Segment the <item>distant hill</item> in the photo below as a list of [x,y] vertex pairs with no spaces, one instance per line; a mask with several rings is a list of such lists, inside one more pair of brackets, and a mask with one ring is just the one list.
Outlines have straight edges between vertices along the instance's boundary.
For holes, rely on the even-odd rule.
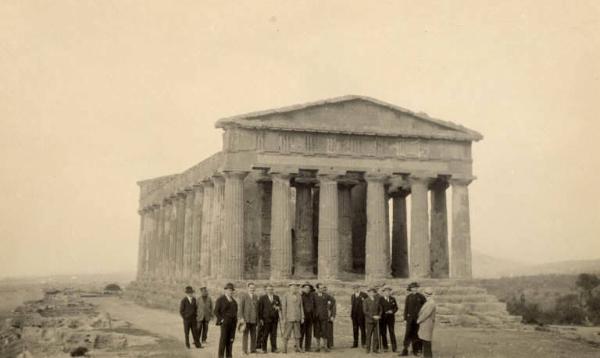
[[568,274],[591,273],[600,273],[600,259],[586,260],[577,260],[563,261],[540,264],[527,264],[517,261],[498,258],[475,251],[473,253],[473,275],[477,278],[492,278],[516,276],[524,276],[554,274]]

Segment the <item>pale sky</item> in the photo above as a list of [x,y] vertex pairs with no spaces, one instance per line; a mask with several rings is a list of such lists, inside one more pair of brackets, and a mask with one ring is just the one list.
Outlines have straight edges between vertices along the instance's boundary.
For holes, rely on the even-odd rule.
[[0,258],[0,276],[9,275],[123,271],[136,269],[138,235],[137,180],[183,171],[221,148],[221,130],[214,129],[214,122],[221,117],[348,94],[365,95],[474,128],[486,137],[473,148],[477,180],[470,187],[473,249],[490,255],[522,261],[540,262],[600,257],[600,125],[597,114],[600,103],[600,2],[596,1],[288,1],[28,1],[6,0],[0,1]]

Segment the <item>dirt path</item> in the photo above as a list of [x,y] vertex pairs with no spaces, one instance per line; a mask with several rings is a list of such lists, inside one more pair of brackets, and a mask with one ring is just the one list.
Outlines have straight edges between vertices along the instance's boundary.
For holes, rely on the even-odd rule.
[[[498,358],[532,358],[536,357],[545,358],[573,357],[590,358],[600,357],[600,349],[593,347],[588,344],[567,339],[555,333],[531,331],[511,331],[488,329],[451,328],[441,328],[436,331],[434,346],[434,357],[471,358],[489,357]],[[89,300],[99,305],[101,310],[109,312],[112,317],[130,322],[135,327],[149,331],[159,335],[176,338],[183,343],[183,339],[181,319],[176,313],[143,307],[123,299],[111,298],[98,298]],[[364,351],[349,348],[351,338],[344,333],[348,330],[346,322],[339,322],[341,338],[336,337],[336,349],[330,353],[290,354],[286,356],[292,358],[311,356],[316,357],[322,356],[344,358],[365,357]],[[217,357],[216,350],[218,339],[218,327],[211,324],[207,348],[190,350],[190,357]],[[234,357],[242,356],[241,349],[241,337],[237,336],[234,346]],[[402,338],[403,326],[396,328],[399,344]],[[390,352],[377,356],[392,357],[398,357]],[[265,356],[275,356],[273,353]]]

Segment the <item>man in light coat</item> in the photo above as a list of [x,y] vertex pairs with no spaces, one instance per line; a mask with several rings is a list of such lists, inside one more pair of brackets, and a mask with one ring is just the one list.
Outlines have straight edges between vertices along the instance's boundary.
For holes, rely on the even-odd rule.
[[243,336],[242,339],[242,349],[244,354],[248,354],[248,337],[250,334],[250,353],[256,353],[257,337],[256,338],[258,318],[257,312],[258,310],[258,296],[255,292],[256,288],[254,283],[251,282],[247,284],[247,293],[242,293],[238,299],[238,319],[240,323],[244,324]]
[[418,335],[423,344],[423,352],[425,358],[429,358],[433,357],[432,352],[432,340],[436,314],[436,304],[433,298],[433,292],[431,288],[427,288],[423,291],[426,301],[419,311],[417,322],[419,325]]
[[284,331],[283,338],[284,342],[283,353],[287,353],[288,342],[291,334],[293,333],[295,342],[295,352],[302,352],[300,341],[301,336],[300,331],[300,326],[304,321],[304,316],[302,298],[299,293],[298,284],[294,283],[289,283],[289,293],[283,296],[281,303],[281,320],[284,327]]
[[206,286],[200,287],[200,295],[197,299],[197,313],[198,335],[201,339],[203,346],[206,342],[208,333],[209,322],[213,319],[213,303],[211,297],[209,296]]

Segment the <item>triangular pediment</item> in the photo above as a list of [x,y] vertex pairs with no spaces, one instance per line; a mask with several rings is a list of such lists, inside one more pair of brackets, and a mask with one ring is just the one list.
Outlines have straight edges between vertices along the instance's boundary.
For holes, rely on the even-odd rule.
[[311,103],[252,113],[222,119],[217,122],[216,126],[220,128],[235,127],[292,131],[341,133],[363,135],[401,136],[435,138],[474,141],[482,139],[482,135],[477,132],[453,123],[432,118],[420,113],[416,113],[372,98],[360,96],[345,96]]

